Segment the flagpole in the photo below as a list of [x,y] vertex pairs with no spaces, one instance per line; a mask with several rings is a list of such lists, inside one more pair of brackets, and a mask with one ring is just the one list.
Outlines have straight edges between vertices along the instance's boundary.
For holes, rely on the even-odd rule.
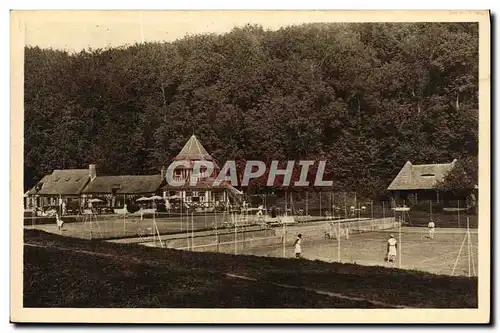
[[188,250],[190,250],[190,245],[189,228],[189,212],[187,212],[186,217],[186,238],[187,242]]
[[399,222],[399,268],[401,268],[402,253],[401,240],[401,229],[402,221],[400,216],[399,220],[400,224]]
[[335,195],[333,191],[332,193],[332,219],[336,218],[335,217]]
[[[471,260],[470,260],[472,264],[472,272],[475,277],[476,273],[474,261],[474,254],[472,250],[472,241],[470,239],[470,230],[468,230],[469,232],[469,241],[470,251],[472,254]],[[469,217],[467,217],[467,224],[469,227]]]
[[347,196],[345,191],[344,194],[344,218],[347,219]]
[[193,251],[194,249],[194,218],[193,213],[192,211],[191,218],[191,247]]
[[232,213],[230,212],[234,228],[234,253],[236,256],[237,252],[237,226],[236,222]]
[[319,214],[321,220],[322,218],[322,199],[321,190],[320,188],[319,195]]
[[337,261],[340,262],[340,230],[341,232],[340,225],[340,217],[338,220],[338,231],[337,238],[338,242],[337,242],[338,247],[337,252]]
[[468,251],[468,277],[472,276],[471,275],[471,246],[470,235],[469,222],[469,218],[467,218],[467,233]]
[[285,237],[285,231],[286,233],[285,227],[286,221],[284,221],[282,228],[283,235],[282,242],[282,246],[283,258],[287,257],[286,256],[286,252]]
[[373,200],[370,201],[371,209],[371,230],[375,229],[374,228],[373,221]]
[[306,191],[306,210],[305,214],[307,218],[308,216],[308,191]]

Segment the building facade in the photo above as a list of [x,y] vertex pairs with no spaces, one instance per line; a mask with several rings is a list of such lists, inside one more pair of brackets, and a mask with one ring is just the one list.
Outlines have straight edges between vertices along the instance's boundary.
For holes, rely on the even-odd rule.
[[[220,167],[212,156],[206,150],[195,135],[192,135],[178,154],[173,161],[182,162],[182,165],[175,168],[173,178],[177,181],[185,180],[184,186],[173,186],[167,183],[164,187],[164,197],[173,201],[179,200],[184,203],[196,205],[203,207],[212,207],[221,204],[238,204],[242,202],[243,198],[243,193],[234,188],[232,185],[225,181],[219,184],[214,184],[216,176],[220,171]],[[194,166],[196,161],[208,161],[213,163],[214,168],[213,172],[209,174],[202,169],[198,177],[196,185],[190,185],[189,180],[193,174]]]
[[[76,169],[54,170],[52,174],[47,175],[24,195],[25,209],[56,207],[63,206],[76,213],[87,207],[89,199],[100,199],[101,205],[110,208],[123,207],[126,203],[129,207],[141,196],[162,196],[166,207],[175,207],[174,202],[181,203],[181,206],[208,208],[223,204],[237,205],[243,201],[243,193],[234,188],[230,183],[224,181],[219,184],[214,184],[215,178],[221,169],[215,160],[193,134],[173,161],[183,161],[183,166],[177,167],[174,171],[174,179],[179,180],[183,179],[187,181],[184,186],[179,187],[167,185],[166,176],[166,167],[161,168],[161,173],[154,175],[123,175],[117,176],[97,175],[95,164],[90,164],[88,169]],[[191,186],[189,180],[193,173],[195,161],[209,161],[213,163],[214,169],[212,173],[199,175],[197,185]]]

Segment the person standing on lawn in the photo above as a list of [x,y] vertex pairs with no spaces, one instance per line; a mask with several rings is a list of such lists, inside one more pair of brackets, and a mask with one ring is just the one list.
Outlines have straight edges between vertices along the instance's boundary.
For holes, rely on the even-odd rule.
[[302,235],[300,234],[299,233],[294,243],[294,247],[295,247],[294,251],[295,253],[295,257],[298,259],[302,257],[301,245],[301,241]]
[[387,244],[387,262],[391,262],[394,263],[396,258],[397,252],[397,241],[392,234],[391,234]]
[[55,213],[57,227],[59,231],[63,231],[62,230],[64,224],[64,221],[60,218],[59,214],[56,211],[56,215]]
[[431,219],[429,223],[428,222],[429,234],[429,238],[432,239],[434,238],[435,230],[435,224]]

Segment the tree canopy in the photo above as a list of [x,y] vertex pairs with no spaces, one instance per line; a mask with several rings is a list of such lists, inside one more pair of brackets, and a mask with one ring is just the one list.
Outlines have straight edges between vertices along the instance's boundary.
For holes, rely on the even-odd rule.
[[353,23],[349,24],[311,24],[287,27],[273,32],[251,24],[221,35],[209,34],[189,36],[172,42],[138,44],[120,48],[86,50],[76,53],[28,46],[25,50],[25,107],[24,186],[28,188],[54,169],[87,167],[89,163],[96,163],[99,174],[152,174],[170,162],[194,131],[208,151],[222,164],[227,160],[262,160],[323,159],[328,161],[336,190],[356,190],[371,195],[381,194],[407,160],[417,163],[437,163],[478,156],[478,26],[474,23]]
[[459,160],[453,169],[447,174],[443,180],[436,185],[436,188],[441,190],[450,192],[459,197],[464,197],[470,194],[472,190],[478,186],[478,164],[477,157],[466,157],[466,158]]

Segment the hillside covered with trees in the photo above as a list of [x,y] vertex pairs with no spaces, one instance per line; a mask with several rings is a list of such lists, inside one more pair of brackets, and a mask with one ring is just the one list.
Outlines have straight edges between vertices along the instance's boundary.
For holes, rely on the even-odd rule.
[[370,195],[381,195],[404,163],[442,163],[467,157],[475,160],[478,152],[478,26],[474,23],[407,23],[387,24],[362,23],[356,24],[311,24],[268,31],[258,26],[236,28],[224,35],[195,35],[168,43],[147,43],[111,49],[86,50],[74,53],[28,46],[25,50],[25,110],[24,185],[26,189],[56,168],[86,168],[90,162],[97,164],[98,174],[152,174],[170,162],[194,131],[209,152],[222,164],[227,160],[326,159],[337,190],[355,190]]

